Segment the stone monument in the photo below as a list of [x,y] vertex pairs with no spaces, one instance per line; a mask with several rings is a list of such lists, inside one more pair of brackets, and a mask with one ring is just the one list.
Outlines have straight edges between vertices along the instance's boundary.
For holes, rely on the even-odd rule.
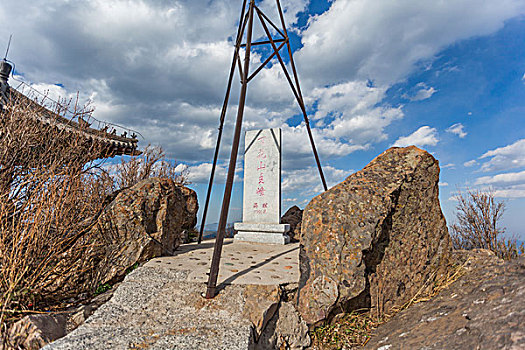
[[289,238],[286,234],[291,226],[287,224],[280,224],[281,204],[281,128],[247,131],[245,138],[244,173],[243,222],[234,224],[234,229],[239,232],[234,237],[234,241],[244,241],[275,244],[285,244],[289,242]]

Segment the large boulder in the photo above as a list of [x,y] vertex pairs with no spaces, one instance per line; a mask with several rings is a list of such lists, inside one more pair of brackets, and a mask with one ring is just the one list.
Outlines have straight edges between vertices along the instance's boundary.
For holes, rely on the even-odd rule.
[[12,325],[3,340],[4,345],[0,343],[0,350],[18,349],[38,350],[48,343],[62,337],[66,334],[66,325],[67,317],[62,314],[40,314],[38,315],[29,315],[24,317]]
[[303,215],[303,211],[297,206],[293,206],[287,210],[285,214],[281,218],[281,224],[290,224],[290,229],[287,234],[289,235],[291,242],[298,242],[301,232],[301,224]]
[[449,261],[451,245],[445,219],[442,213],[438,197],[439,164],[429,153],[413,146],[405,148],[391,148],[376,158],[362,170],[350,176],[346,180],[313,199],[305,209],[302,224],[298,305],[301,315],[308,324],[314,325],[339,313],[368,307],[380,316],[404,304],[419,292],[432,287],[433,283],[445,274]]
[[424,303],[418,303],[402,311],[389,321],[379,326],[375,333],[367,344],[366,349],[465,349],[525,349],[525,305],[524,301],[525,289],[525,256],[505,262],[489,250],[455,251],[461,269],[458,273],[460,277],[454,282],[446,286],[439,295]]
[[174,251],[185,239],[188,231],[195,226],[198,207],[196,193],[192,190],[174,183],[172,179],[162,178],[152,178],[143,181],[129,188],[120,191],[113,201],[107,206],[99,217],[89,236],[102,243],[93,253],[93,262],[97,268],[91,270],[91,276],[86,277],[86,282],[95,281],[97,285],[121,278],[134,264],[143,262],[154,257],[165,255],[172,255]]

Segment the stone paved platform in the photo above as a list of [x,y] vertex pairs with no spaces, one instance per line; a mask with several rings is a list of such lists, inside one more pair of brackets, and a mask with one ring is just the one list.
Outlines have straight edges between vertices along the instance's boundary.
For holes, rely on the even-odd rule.
[[[274,245],[245,242],[237,242],[233,243],[233,239],[225,239],[221,257],[221,263],[219,271],[218,284],[244,284],[267,285],[294,283],[299,282],[299,268],[298,264],[299,248],[299,243],[284,245]],[[148,267],[161,267],[170,269],[191,271],[188,277],[187,282],[207,282],[213,252],[214,240],[209,240],[199,244],[193,243],[183,245],[177,249],[174,256],[154,259],[144,265]]]
[[[254,345],[254,334],[262,329],[279,307],[283,288],[296,288],[299,276],[298,267],[298,244],[282,246],[250,243],[232,243],[231,239],[225,241],[221,263],[217,297],[209,300],[202,297],[206,290],[207,275],[213,250],[213,241],[205,241],[202,245],[190,244],[181,246],[175,256],[153,259],[127,276],[107,303],[103,305],[82,325],[66,336],[46,346],[44,350],[153,349],[210,349],[232,350],[265,349],[274,347]],[[285,337],[295,337],[294,333]]]

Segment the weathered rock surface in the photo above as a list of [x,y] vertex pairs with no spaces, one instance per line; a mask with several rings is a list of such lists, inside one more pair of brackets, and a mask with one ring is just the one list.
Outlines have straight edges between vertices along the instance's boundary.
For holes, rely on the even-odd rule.
[[26,316],[14,324],[10,329],[5,340],[7,342],[4,346],[0,344],[0,349],[19,349],[36,350],[41,348],[46,344],[62,337],[66,334],[66,326],[67,316],[60,314],[40,314]]
[[434,280],[441,278],[448,264],[451,246],[446,223],[440,207],[438,195],[439,164],[429,153],[413,146],[405,148],[391,148],[376,158],[362,170],[350,176],[343,182],[313,199],[305,209],[302,224],[300,261],[301,273],[299,288],[298,307],[307,324],[314,325],[341,312],[367,307],[380,314],[387,313],[394,307],[402,305],[425,286],[432,286]]
[[295,302],[283,302],[277,310],[260,337],[257,344],[254,345],[254,350],[270,350],[277,349],[300,350],[310,346],[311,340],[308,331],[308,326],[301,318],[295,306]]
[[303,210],[296,206],[293,206],[287,210],[285,214],[281,217],[281,224],[290,224],[290,231],[287,233],[290,238],[290,242],[298,242],[300,237],[301,231],[301,225],[303,214]]
[[113,294],[120,284],[120,283],[113,285],[109,290],[103,293],[96,296],[87,303],[76,306],[69,314],[67,321],[66,330],[68,334],[70,332],[85,322],[85,320],[89,317],[101,306],[105,303],[110,300]]
[[442,291],[439,295],[429,301],[416,304],[398,314],[392,319],[379,327],[365,348],[370,349],[484,349],[525,349],[525,256],[510,262],[502,261],[489,251],[479,250],[471,252],[457,252],[461,260],[468,260],[465,266],[466,274]]
[[[249,350],[274,349],[273,344],[292,344],[292,349],[301,349],[309,343],[306,325],[300,318],[292,303],[279,300],[286,295],[285,287],[277,285],[222,285],[216,297],[208,300],[202,297],[206,290],[206,284],[187,282],[191,271],[174,269],[167,267],[153,267],[143,266],[129,274],[115,292],[111,300],[102,306],[82,325],[66,336],[44,347],[47,350],[63,350],[132,349],[194,349]],[[256,341],[259,336],[258,331],[266,331],[263,323],[273,324],[271,335],[267,331],[265,337],[273,337],[273,343]]]
[[255,329],[255,341],[258,341],[260,335],[278,308],[281,300],[281,291],[278,285],[247,285],[244,292],[244,297],[246,301],[244,306],[243,315],[245,317],[251,321]]
[[176,248],[185,240],[184,236],[188,230],[195,226],[198,207],[196,193],[192,190],[176,184],[171,179],[157,178],[152,178],[143,181],[132,187],[122,190],[110,204],[104,209],[90,235],[101,242],[100,248],[92,253],[98,258],[95,262],[96,268],[91,270],[93,275],[85,279],[89,281],[96,281],[96,285],[122,277],[128,268],[137,263],[143,262],[151,258],[163,255],[171,255]]

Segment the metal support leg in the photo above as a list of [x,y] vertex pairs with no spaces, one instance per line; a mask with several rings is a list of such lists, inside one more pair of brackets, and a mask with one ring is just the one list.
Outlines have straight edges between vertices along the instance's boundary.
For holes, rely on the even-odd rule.
[[243,117],[248,83],[247,79],[249,72],[250,57],[253,23],[253,11],[256,0],[250,0],[248,16],[247,40],[241,91],[240,96],[234,136],[231,153],[225,190],[222,204],[221,213],[217,235],[215,243],[207,289],[206,299],[214,298],[217,281],[226,225],[235,171]]

